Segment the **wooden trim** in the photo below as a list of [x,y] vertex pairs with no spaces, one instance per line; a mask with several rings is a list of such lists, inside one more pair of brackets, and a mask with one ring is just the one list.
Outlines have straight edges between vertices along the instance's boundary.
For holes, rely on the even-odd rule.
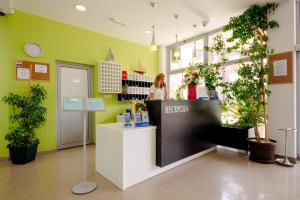
[[[17,73],[17,71],[19,68],[28,69],[30,70],[30,76],[29,78],[34,81],[50,81],[50,64],[41,62],[26,61],[20,60],[16,60],[15,65],[15,79],[18,80],[29,80],[27,79],[22,79],[18,78]],[[43,65],[47,67],[47,72],[45,73],[39,73],[35,71],[35,66],[37,65]]]
[[[292,83],[293,83],[293,52],[291,51],[292,52],[287,52],[276,54],[270,55],[268,59],[269,67],[270,68],[269,73],[269,83],[272,84]],[[273,71],[273,65],[274,61],[279,61],[281,60],[286,60],[287,62],[287,75],[279,76],[274,76]]]

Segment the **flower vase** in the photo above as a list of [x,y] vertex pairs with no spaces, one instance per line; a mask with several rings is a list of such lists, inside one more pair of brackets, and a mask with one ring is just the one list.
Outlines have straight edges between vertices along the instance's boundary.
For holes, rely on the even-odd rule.
[[189,84],[188,87],[188,100],[195,100],[197,95],[196,90],[196,84]]

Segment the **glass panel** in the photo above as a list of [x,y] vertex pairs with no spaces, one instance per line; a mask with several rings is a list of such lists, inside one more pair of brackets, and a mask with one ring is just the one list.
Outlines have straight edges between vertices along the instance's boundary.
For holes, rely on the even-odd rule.
[[223,77],[225,82],[235,82],[237,80],[238,76],[237,72],[238,68],[238,65],[234,64],[233,65],[229,65],[225,67],[224,73]]
[[[171,57],[170,64],[171,62],[170,69],[171,71],[174,70],[187,68],[190,64],[200,63],[203,62],[204,52],[203,54],[204,45],[204,41],[203,39],[199,39],[199,40],[185,44],[179,47],[180,49],[180,57],[177,62],[175,58],[173,55],[174,50],[171,49],[170,52],[170,59]],[[196,48],[196,56],[197,57],[193,58],[194,51],[194,48]]]
[[[176,99],[176,90],[182,85],[183,79],[183,73],[179,73],[175,74],[171,74],[169,77],[169,89],[170,93],[169,98],[172,99]],[[186,100],[187,96],[187,91],[185,90],[184,89],[183,94],[183,95]]]
[[180,50],[181,60],[180,58],[181,63],[181,67],[184,68],[188,67],[192,62],[193,52],[193,43],[190,43],[186,44],[182,46],[180,46]]
[[[234,43],[227,42],[227,39],[231,36],[232,32],[230,31],[225,32],[219,31],[221,32],[217,32],[208,36],[208,45],[209,47],[212,46],[214,41],[212,40],[219,34],[221,34],[223,36],[225,43],[225,47],[227,48],[233,46]],[[229,54],[225,54],[225,58],[229,60],[236,60],[242,58],[241,53],[240,55],[240,50],[236,50]],[[209,61],[209,63],[218,63],[222,61],[222,57],[221,56],[214,53],[209,53],[208,59]]]
[[174,52],[174,49],[170,49],[170,64],[171,62],[170,68],[171,72],[172,70],[176,70],[182,68],[180,66],[180,62],[178,61],[175,60],[177,59],[173,56]]
[[204,41],[205,40],[201,39],[199,40],[198,40],[194,42],[194,46],[193,49],[196,48],[196,57],[193,57],[193,61],[194,65],[196,63],[203,63],[204,61]]

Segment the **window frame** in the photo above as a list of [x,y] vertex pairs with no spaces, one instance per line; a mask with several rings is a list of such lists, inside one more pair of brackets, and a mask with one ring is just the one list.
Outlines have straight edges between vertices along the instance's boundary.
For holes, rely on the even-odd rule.
[[[187,39],[180,42],[178,42],[178,46],[180,46],[184,45],[188,43],[191,43],[198,40],[203,39],[204,48],[206,46],[208,46],[208,42],[209,36],[215,34],[219,32],[222,32],[223,28],[223,27],[211,31],[207,32]],[[184,72],[186,68],[177,69],[175,70],[171,70],[171,58],[170,54],[173,48],[174,50],[176,46],[176,43],[173,44],[168,46],[167,47],[167,75],[165,76],[169,77],[167,79],[168,89],[167,87],[168,93],[169,95],[170,93],[170,75],[172,75]],[[224,63],[223,70],[224,72],[226,67],[231,65],[236,64],[242,61],[246,62],[249,61],[249,57],[245,57],[241,58],[233,60],[229,60]],[[203,62],[206,63],[207,63],[209,58],[209,54],[208,52],[204,50],[203,57]],[[224,73],[222,78],[224,79],[225,74]],[[214,63],[217,64],[219,63]]]
[[[170,96],[170,75],[172,75],[182,73],[182,75],[186,68],[177,69],[175,70],[171,70],[171,57],[170,55],[172,50],[176,48],[176,43],[173,44],[168,46],[167,47],[167,77],[168,93]],[[208,33],[204,33],[187,39],[177,43],[179,47],[192,42],[203,39],[203,43],[204,47],[208,45]],[[208,55],[206,51],[203,51],[203,61],[204,63],[207,61]]]

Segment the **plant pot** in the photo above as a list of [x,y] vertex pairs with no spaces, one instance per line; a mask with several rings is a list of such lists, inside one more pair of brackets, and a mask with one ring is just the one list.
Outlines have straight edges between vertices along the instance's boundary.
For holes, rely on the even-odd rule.
[[216,90],[208,90],[207,92],[210,100],[218,100],[218,95]]
[[196,85],[197,84],[189,84],[188,87],[188,100],[195,100],[197,98]]
[[215,136],[215,142],[218,146],[219,145],[242,150],[247,151],[248,151],[248,130],[250,130],[245,128],[245,129],[229,127],[220,127],[221,129]]
[[37,148],[38,144],[36,143],[32,143],[34,144],[30,144],[18,147],[8,145],[10,156],[11,159],[13,164],[25,164],[31,161],[35,160],[37,151]]
[[[248,141],[250,154],[249,159],[257,162],[264,163],[274,163],[275,161],[275,153],[276,141],[274,140],[268,139],[271,141],[267,143],[265,142],[257,142],[255,138],[249,138]],[[264,140],[263,138],[262,140]]]

